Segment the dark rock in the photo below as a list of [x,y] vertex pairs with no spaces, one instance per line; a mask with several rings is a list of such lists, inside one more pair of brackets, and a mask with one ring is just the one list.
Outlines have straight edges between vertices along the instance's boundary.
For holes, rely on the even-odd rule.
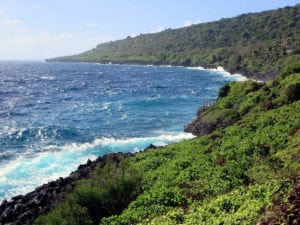
[[13,201],[18,201],[23,199],[25,197],[22,195],[18,195],[12,198]]
[[19,214],[21,212],[25,211],[24,208],[25,210],[25,205],[21,204],[16,204],[14,207],[14,211]]
[[151,144],[145,148],[144,151],[149,151],[147,150],[153,149],[162,148],[160,146],[156,146],[156,145]]
[[65,191],[68,192],[69,192],[73,189],[73,185],[69,184],[68,183],[65,187]]
[[42,193],[38,198],[37,205],[42,206],[46,206],[49,199],[49,197],[48,193]]
[[189,123],[184,127],[184,131],[187,132],[191,133],[196,136],[201,136],[210,134],[214,131],[218,129],[224,128],[228,126],[233,124],[235,122],[240,118],[240,115],[236,112],[229,116],[226,115],[226,113],[220,115],[212,120],[210,119],[205,119],[205,115],[207,118],[207,115],[213,114],[214,111],[212,110],[209,111],[208,109],[211,109],[211,106],[204,106],[198,109],[196,116],[197,115],[196,119]]
[[33,212],[31,211],[26,211],[26,212],[20,215],[19,220],[22,221],[27,221],[31,219],[33,214]]
[[86,164],[88,166],[92,165],[92,162],[89,158]]
[[207,122],[202,119],[204,114],[208,108],[209,107],[201,107],[197,112],[197,118],[191,122],[187,124],[184,128],[184,131],[187,132],[194,134],[192,135],[201,136],[206,135],[211,133],[215,130],[217,129],[218,125],[217,123],[209,122]]
[[0,206],[0,212],[2,212],[6,209],[7,205],[7,200],[6,200],[2,201],[2,202]]
[[51,181],[53,182],[49,182],[47,185],[46,183],[46,187],[52,188],[57,186],[57,183],[55,181]]

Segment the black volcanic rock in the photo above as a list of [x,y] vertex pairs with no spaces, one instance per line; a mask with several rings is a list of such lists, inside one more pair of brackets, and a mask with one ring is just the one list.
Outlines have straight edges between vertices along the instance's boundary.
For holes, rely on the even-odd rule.
[[194,134],[192,135],[201,136],[206,135],[211,133],[219,127],[219,125],[215,122],[208,122],[204,120],[203,119],[203,115],[208,108],[209,107],[202,107],[198,110],[197,114],[197,118],[191,122],[187,124],[184,128],[184,131],[187,132]]

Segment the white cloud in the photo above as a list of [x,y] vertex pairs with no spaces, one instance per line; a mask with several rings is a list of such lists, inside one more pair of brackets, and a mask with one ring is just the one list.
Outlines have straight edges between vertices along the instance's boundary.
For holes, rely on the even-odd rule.
[[84,26],[87,27],[94,27],[98,25],[95,23],[85,23]]
[[138,33],[131,33],[129,36],[132,38],[136,37],[141,34]]
[[195,18],[197,19],[193,20],[188,19],[183,22],[182,25],[178,26],[181,27],[185,27],[201,23],[201,22],[200,18]]
[[37,4],[33,4],[32,7],[33,8],[37,9],[41,9],[43,7],[41,5],[36,3]]
[[20,30],[24,33],[25,33],[29,31],[29,28],[28,27],[24,27]]
[[55,34],[45,31],[41,31],[35,34],[33,34],[28,32],[18,33],[18,35],[14,35],[0,36],[0,60],[11,59],[43,59],[55,57],[80,53],[93,48],[100,43],[107,42],[114,39],[115,41],[116,37],[101,35],[80,36],[67,32],[63,32]]
[[13,26],[22,24],[22,21],[20,20],[14,19],[8,20],[6,19],[1,22],[5,25]]
[[183,24],[184,28],[186,26],[190,26],[194,23],[190,20],[185,20]]
[[165,30],[165,28],[161,26],[157,27],[152,33],[156,33],[161,32]]

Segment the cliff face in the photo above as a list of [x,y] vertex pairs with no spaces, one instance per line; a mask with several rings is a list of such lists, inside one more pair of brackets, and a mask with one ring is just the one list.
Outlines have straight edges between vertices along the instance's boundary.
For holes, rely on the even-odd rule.
[[192,133],[197,136],[201,136],[209,134],[218,129],[224,128],[232,124],[241,119],[243,115],[247,113],[247,109],[244,109],[242,104],[240,103],[248,97],[246,96],[257,91],[264,86],[263,84],[252,81],[245,81],[247,82],[238,83],[234,82],[230,84],[227,84],[222,87],[219,92],[219,96],[215,104],[207,107],[205,106],[199,109],[194,120],[185,126],[184,131]]
[[201,136],[206,135],[211,133],[217,129],[220,128],[225,127],[230,124],[222,124],[221,118],[215,121],[207,121],[202,117],[204,117],[206,112],[208,109],[208,107],[201,107],[198,111],[196,115],[197,115],[196,119],[189,123],[184,127],[184,131],[187,132],[194,134],[192,135]]

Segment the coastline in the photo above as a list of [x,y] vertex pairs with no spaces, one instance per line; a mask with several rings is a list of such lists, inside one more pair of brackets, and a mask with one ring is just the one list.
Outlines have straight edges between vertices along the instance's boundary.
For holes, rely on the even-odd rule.
[[[220,67],[213,69],[208,69],[201,67],[187,67],[181,66],[163,65],[159,65],[162,67],[179,67],[187,69],[207,70],[208,71],[218,72],[220,74],[225,77],[231,77],[236,79],[238,77],[239,82],[240,81],[248,79],[247,78],[239,74],[235,74],[233,75],[228,72],[223,69],[225,68]],[[84,143],[84,144],[75,147],[80,148],[84,147],[90,143]],[[34,186],[30,191],[29,189],[25,192],[17,193],[20,194],[25,194],[29,192],[35,188]],[[91,145],[95,145],[99,142],[98,138],[96,141],[95,139],[95,143],[91,143]],[[63,175],[64,174],[61,174],[56,177],[62,177],[67,176],[67,174]],[[152,144],[157,145],[157,144],[154,139],[155,139],[155,137],[151,143]],[[88,158],[92,160],[98,157],[96,155],[95,157],[90,158]],[[12,198],[15,196],[11,195],[11,197],[6,197],[6,199]],[[151,65],[149,64],[145,66],[157,66],[155,65]],[[45,183],[49,181],[45,180],[42,182]],[[137,64],[137,66],[143,66],[145,65],[141,65]],[[80,161],[75,164],[79,165]],[[5,199],[0,199],[0,203],[3,200]],[[50,179],[52,180],[56,179],[57,178],[53,177],[54,179]],[[133,149],[133,152],[137,150]],[[70,172],[74,170],[69,170]],[[74,165],[74,169],[76,168]],[[178,139],[177,136],[176,139]],[[102,140],[101,138],[100,142]],[[185,125],[184,123],[183,126]],[[135,65],[134,63],[133,65]],[[170,139],[169,137],[168,139]],[[180,141],[179,139],[178,141]],[[144,145],[143,147],[145,147]],[[1,175],[1,171],[0,173]],[[149,143],[150,145],[150,142]]]
[[[107,159],[117,160],[120,155],[132,156],[139,152],[134,153],[115,153],[102,156],[98,157],[95,161],[88,160],[86,164],[79,165],[77,169],[68,176],[61,179],[61,177],[54,181],[51,181],[36,188],[35,190],[24,195],[18,195],[13,197],[9,200],[3,200],[0,205],[0,212],[2,212],[2,215],[0,215],[0,225],[3,220],[7,220],[10,218],[18,218],[23,220],[35,218],[35,216],[48,212],[50,209],[63,200],[65,195],[69,193],[73,190],[74,186],[73,182],[81,179],[90,177],[94,168],[101,163],[106,162]],[[190,69],[207,70],[220,73],[226,77],[235,76],[239,76],[240,81],[249,79],[241,74],[231,74],[222,67],[220,67],[213,69],[206,69],[202,67],[191,67],[177,66]],[[169,67],[173,65],[160,65],[163,66]],[[156,148],[153,144],[150,148]],[[37,207],[39,211],[33,209]],[[147,65],[150,66],[157,66],[155,65]],[[147,147],[144,151],[148,149]]]
[[150,66],[173,67],[181,67],[193,69],[199,69],[218,72],[222,73],[225,75],[240,75],[247,78],[247,79],[259,82],[266,82],[266,81],[274,79],[276,76],[276,74],[271,72],[265,73],[254,72],[243,70],[245,69],[238,70],[229,68],[222,65],[219,65],[215,67],[214,66],[194,65],[186,64],[172,63],[152,62],[140,61],[136,60],[130,61],[122,60],[124,61],[111,61],[107,60],[97,61],[89,61],[61,60],[56,60],[56,58],[54,59],[46,59],[43,61],[50,63],[60,63],[58,62],[67,63],[89,63],[93,64],[112,65],[127,65]]
[[234,78],[238,80],[236,81],[240,81],[253,80],[253,79],[247,77],[242,74],[238,73],[231,73],[228,71],[223,68],[225,67],[219,66],[215,68],[206,68],[199,66],[197,67],[185,67],[189,69],[203,70],[210,71],[222,74],[224,77],[229,78]]

